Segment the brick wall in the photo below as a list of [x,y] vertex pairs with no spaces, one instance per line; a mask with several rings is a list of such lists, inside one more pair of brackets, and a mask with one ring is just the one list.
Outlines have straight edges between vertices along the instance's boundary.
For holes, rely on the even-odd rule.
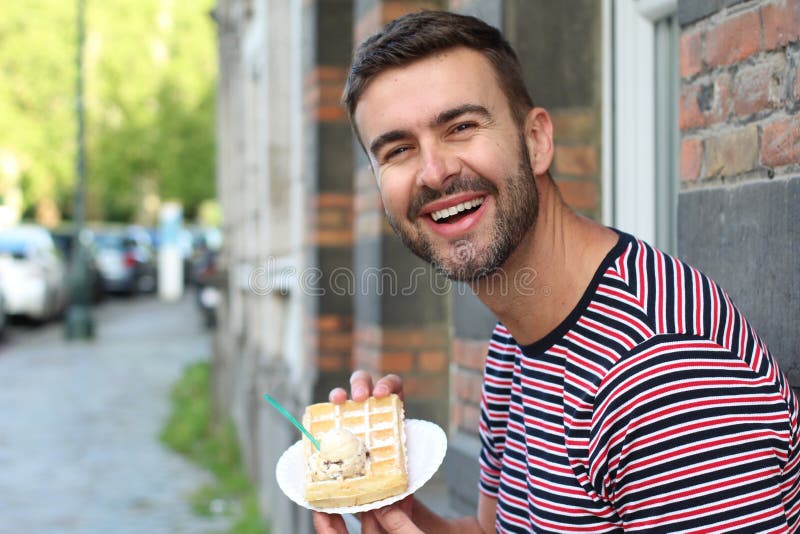
[[[358,154],[352,179],[355,196],[354,207],[354,324],[353,367],[367,369],[376,377],[395,372],[403,377],[407,416],[432,420],[446,428],[448,416],[448,366],[449,352],[448,331],[449,317],[446,297],[437,293],[426,283],[417,283],[412,289],[410,285],[421,268],[430,273],[429,268],[409,252],[396,236],[387,221],[373,174],[360,146],[353,139],[353,150]],[[353,42],[358,43],[391,20],[409,12],[442,7],[442,1],[356,0],[355,5],[355,20],[353,26]],[[419,282],[430,280],[430,274],[418,278]]]
[[303,81],[304,118],[310,135],[309,152],[306,162],[309,172],[309,186],[306,198],[304,244],[310,265],[318,274],[314,295],[308,299],[305,336],[309,359],[318,371],[312,394],[313,402],[326,401],[331,388],[347,383],[352,363],[353,333],[353,314],[352,295],[332,290],[330,284],[334,274],[338,269],[352,270],[354,208],[352,174],[354,165],[350,141],[350,127],[344,108],[340,101],[351,56],[350,38],[353,25],[351,0],[340,0],[336,2],[317,2],[316,7],[314,37],[315,49],[311,63],[307,66]]
[[800,159],[800,94],[797,89],[800,28],[800,0],[782,0],[774,2],[742,2],[695,21],[683,28],[680,43],[681,87],[679,125],[682,134],[680,171],[683,188],[718,185],[735,180],[755,180],[793,173]]
[[800,385],[800,337],[795,323],[800,306],[800,246],[797,239],[800,220],[796,207],[800,201],[800,47],[800,0],[717,0],[711,1],[679,0],[678,17],[681,25],[680,52],[681,92],[679,106],[679,125],[681,133],[680,190],[678,202],[678,254],[714,278],[730,295],[767,344],[794,386]]

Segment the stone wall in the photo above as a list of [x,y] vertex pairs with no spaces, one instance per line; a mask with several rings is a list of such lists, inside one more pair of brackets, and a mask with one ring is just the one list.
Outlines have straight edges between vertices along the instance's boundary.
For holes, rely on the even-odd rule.
[[678,255],[707,273],[725,289],[766,342],[795,387],[800,386],[800,338],[796,324],[800,305],[800,219],[796,211],[800,186],[800,6],[799,0],[759,1],[728,0],[711,2],[680,1],[678,15],[682,27],[680,47],[681,94],[680,99],[681,156],[681,189],[678,206]]

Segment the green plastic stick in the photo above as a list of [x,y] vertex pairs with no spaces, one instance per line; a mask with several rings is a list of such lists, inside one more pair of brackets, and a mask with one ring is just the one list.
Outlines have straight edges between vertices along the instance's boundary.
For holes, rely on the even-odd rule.
[[319,443],[301,423],[273,398],[269,394],[265,394],[264,397],[274,407],[297,428],[308,437],[317,450],[321,449]]

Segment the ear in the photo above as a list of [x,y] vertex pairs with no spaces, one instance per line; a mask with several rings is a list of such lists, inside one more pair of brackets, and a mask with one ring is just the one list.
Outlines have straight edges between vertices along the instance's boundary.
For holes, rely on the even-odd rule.
[[534,175],[538,176],[547,173],[551,165],[554,155],[553,132],[553,127],[552,122],[546,110],[542,108],[532,108],[528,113],[525,120],[524,128],[524,135]]

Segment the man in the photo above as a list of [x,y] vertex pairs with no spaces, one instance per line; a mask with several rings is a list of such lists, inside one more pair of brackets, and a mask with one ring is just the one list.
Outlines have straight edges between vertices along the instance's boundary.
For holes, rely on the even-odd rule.
[[[723,291],[698,271],[630,236],[578,216],[564,203],[548,171],[553,157],[552,125],[546,110],[534,107],[525,88],[516,56],[499,32],[476,19],[447,13],[423,12],[400,18],[363,43],[356,53],[344,95],[354,129],[368,155],[391,225],[411,250],[454,279],[464,280],[499,319],[491,340],[484,376],[481,419],[480,496],[475,518],[441,519],[414,499],[362,516],[363,532],[659,532],[696,531],[784,532],[796,530],[800,504],[797,399],[764,345]],[[402,391],[400,378],[389,375],[374,385],[366,372],[353,373],[350,394],[357,400]],[[319,533],[346,532],[341,517],[315,513],[314,522]],[[498,292],[492,280],[500,275],[509,281],[508,291]],[[519,283],[524,272],[536,273],[536,286]],[[348,394],[340,388],[330,393],[333,402],[343,402]]]

